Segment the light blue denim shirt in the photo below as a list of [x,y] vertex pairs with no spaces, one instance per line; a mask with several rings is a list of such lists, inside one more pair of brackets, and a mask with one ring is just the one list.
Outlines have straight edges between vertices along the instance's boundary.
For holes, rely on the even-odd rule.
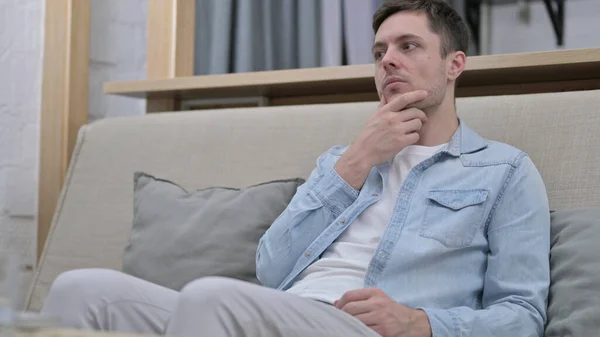
[[[459,119],[459,127],[448,144],[434,155],[413,168],[401,186],[391,220],[384,232],[368,268],[363,287],[378,287],[398,303],[424,310],[429,318],[434,336],[542,336],[546,320],[546,311],[549,283],[550,215],[545,186],[535,166],[525,153],[508,145],[483,139]],[[287,290],[303,270],[317,259],[366,208],[379,200],[389,169],[389,161],[374,167],[360,191],[355,190],[336,173],[334,166],[347,147],[335,146],[319,157],[315,169],[284,211],[261,238],[256,254],[257,276],[264,286]]]

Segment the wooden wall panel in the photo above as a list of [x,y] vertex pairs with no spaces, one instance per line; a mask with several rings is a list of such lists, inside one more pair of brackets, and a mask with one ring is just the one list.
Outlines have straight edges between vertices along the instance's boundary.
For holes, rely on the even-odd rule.
[[[148,0],[147,53],[147,79],[165,79],[188,76],[192,76],[194,72],[194,56],[195,0]],[[147,112],[175,110],[179,103],[177,97],[161,98],[147,97]]]
[[195,0],[148,0],[147,53],[147,79],[162,79],[193,75],[194,67],[194,39],[195,17]]
[[45,0],[44,45],[40,130],[40,158],[38,225],[38,237],[37,252],[38,258],[43,250],[63,184],[79,130],[88,121],[88,73],[90,26],[90,0]]

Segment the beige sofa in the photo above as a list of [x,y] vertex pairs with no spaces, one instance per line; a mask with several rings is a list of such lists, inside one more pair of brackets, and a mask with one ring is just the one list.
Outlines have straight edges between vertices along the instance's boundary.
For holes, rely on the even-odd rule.
[[[105,119],[84,127],[81,131],[48,239],[27,300],[27,308],[34,311],[40,309],[54,279],[64,271],[85,267],[120,268],[123,249],[128,242],[132,220],[133,172],[144,171],[160,177],[167,177],[191,189],[219,186],[241,187],[266,181],[296,177],[307,177],[315,165],[317,156],[333,145],[350,143],[376,107],[376,102],[230,109],[157,114],[134,117]],[[600,91],[578,91],[578,92],[463,98],[457,100],[459,116],[484,137],[509,143],[529,153],[545,180],[552,210],[600,206]]]

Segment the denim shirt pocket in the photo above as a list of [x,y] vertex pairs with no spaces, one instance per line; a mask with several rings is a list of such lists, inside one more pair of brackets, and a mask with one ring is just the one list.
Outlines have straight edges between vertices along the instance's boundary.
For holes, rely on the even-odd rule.
[[427,195],[426,206],[420,232],[420,236],[426,238],[433,239],[441,243],[448,248],[462,248],[470,245],[483,219],[485,208],[485,201],[488,195],[488,191],[484,189],[467,189],[461,190],[454,189],[452,190],[430,190]]

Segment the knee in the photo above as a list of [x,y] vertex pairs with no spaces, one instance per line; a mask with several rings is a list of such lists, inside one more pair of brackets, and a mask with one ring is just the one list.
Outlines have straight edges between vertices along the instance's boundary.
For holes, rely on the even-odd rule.
[[57,294],[62,296],[73,295],[81,296],[89,292],[92,293],[96,293],[104,287],[109,286],[116,281],[118,282],[119,272],[113,270],[101,269],[78,269],[65,272],[59,275],[53,283],[50,289],[50,294],[52,295]]
[[215,303],[237,295],[241,293],[245,287],[245,282],[239,280],[222,277],[211,276],[197,279],[187,284],[181,291],[179,300],[187,302]]
[[92,276],[95,272],[88,269],[79,269],[65,272],[59,275],[51,285],[48,296],[48,300],[52,300],[55,298],[59,298],[64,299],[72,296],[77,297],[81,297],[81,293],[86,291],[90,282],[95,281]]
[[95,298],[100,298],[105,291],[110,288],[117,289],[121,273],[113,270],[103,269],[78,269],[65,272],[59,275],[52,284],[44,305],[44,310],[55,310],[66,306],[71,307],[78,303],[90,303]]

